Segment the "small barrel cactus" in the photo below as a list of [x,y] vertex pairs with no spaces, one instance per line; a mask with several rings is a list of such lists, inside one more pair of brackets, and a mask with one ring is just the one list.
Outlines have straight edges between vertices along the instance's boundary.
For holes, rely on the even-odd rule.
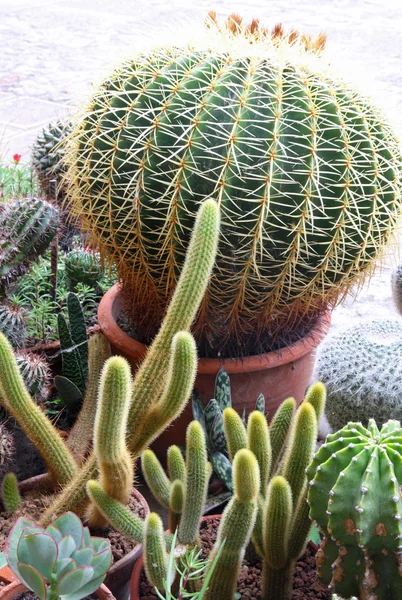
[[54,199],[64,197],[64,186],[60,187],[62,176],[65,170],[63,159],[65,152],[63,141],[71,131],[72,127],[71,121],[57,121],[56,123],[52,123],[45,127],[35,141],[32,148],[32,163],[39,182],[42,193],[47,197]]
[[67,286],[70,292],[76,292],[78,282],[94,288],[97,286],[103,275],[103,270],[100,261],[99,254],[88,252],[81,248],[70,251],[65,257],[64,261]]
[[216,266],[193,332],[207,351],[246,354],[255,351],[255,333],[301,324],[315,317],[327,304],[336,304],[357,281],[361,282],[393,231],[401,208],[401,150],[391,128],[370,101],[329,70],[323,51],[325,36],[316,40],[293,31],[287,36],[279,26],[270,33],[255,20],[248,28],[239,18],[231,17],[224,28],[210,18],[204,39],[139,53],[118,67],[93,94],[71,136],[67,152],[69,191],[73,210],[104,256],[116,265],[139,332],[152,336],[162,319],[176,283],[198,207],[207,196],[218,200],[223,224]]
[[379,430],[372,418],[365,429],[361,423],[351,423],[336,433],[329,435],[307,470],[309,481],[308,501],[310,505],[310,516],[318,525],[324,537],[317,558],[318,573],[324,582],[335,592],[345,598],[356,596],[362,599],[389,600],[399,600],[402,596],[402,499],[400,491],[402,483],[402,429],[399,421],[389,421]]
[[16,355],[17,363],[25,384],[29,392],[37,401],[42,402],[48,398],[50,390],[51,376],[51,372],[49,364],[44,356],[30,352],[24,352],[26,353]]
[[18,349],[24,346],[26,335],[26,314],[24,310],[17,305],[10,302],[5,302],[0,305],[0,330],[8,339],[14,348]]
[[328,338],[320,345],[316,365],[316,377],[325,384],[327,391],[326,414],[329,424],[335,431],[343,427],[349,422],[360,421],[366,426],[370,418],[375,418],[377,423],[381,425],[390,419],[402,420],[402,323],[385,319],[382,321],[364,322]]
[[45,530],[24,518],[18,519],[10,533],[5,553],[9,567],[20,580],[42,600],[79,600],[95,592],[101,586],[111,562],[112,556],[109,540],[91,536],[87,527],[83,527],[81,521],[74,513],[68,512],[55,519]]

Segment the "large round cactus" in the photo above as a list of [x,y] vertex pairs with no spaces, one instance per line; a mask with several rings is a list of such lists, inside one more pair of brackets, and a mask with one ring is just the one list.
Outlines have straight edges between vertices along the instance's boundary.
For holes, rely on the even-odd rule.
[[318,571],[324,582],[345,599],[354,595],[367,600],[399,600],[402,596],[402,429],[399,421],[389,421],[379,430],[372,418],[366,428],[359,423],[350,423],[335,434],[329,435],[308,469],[310,516],[318,524],[324,537],[317,559]]
[[279,26],[270,34],[255,21],[248,27],[233,16],[222,29],[211,18],[204,40],[181,46],[160,47],[125,62],[95,91],[72,135],[68,151],[70,194],[73,208],[103,254],[117,265],[139,331],[152,334],[159,324],[176,283],[198,207],[208,195],[218,200],[221,209],[222,229],[216,267],[194,331],[198,337],[209,341],[216,351],[241,338],[239,351],[252,351],[246,336],[297,324],[318,314],[327,304],[335,304],[368,269],[389,236],[400,210],[400,181],[401,151],[391,129],[368,100],[328,72],[322,53],[324,38],[312,39],[294,32],[286,36]]

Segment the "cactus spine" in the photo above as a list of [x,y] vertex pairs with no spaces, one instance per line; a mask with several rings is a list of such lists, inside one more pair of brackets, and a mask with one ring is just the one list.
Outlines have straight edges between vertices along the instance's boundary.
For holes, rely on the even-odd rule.
[[225,542],[211,579],[206,595],[204,600],[226,600],[234,598],[237,581],[246,547],[251,537],[257,513],[258,505],[257,501],[260,487],[260,481],[258,463],[254,455],[251,451],[243,449],[237,452],[233,462],[234,495],[223,513],[219,528],[216,542],[209,558],[209,565],[211,565],[224,540]]
[[[159,332],[148,352],[134,379],[132,396],[127,429],[128,448],[134,458],[157,436],[168,423],[161,409],[169,408],[170,420],[178,416],[183,409],[190,394],[195,375],[197,361],[195,344],[189,333],[180,330],[189,329],[194,319],[206,289],[213,266],[217,249],[220,222],[218,204],[212,200],[208,200],[203,203],[198,213],[183,269],[174,294]],[[44,514],[42,522],[46,523],[51,520],[53,514],[58,514],[70,510],[73,506],[85,504],[87,500],[86,482],[97,477],[96,456],[92,454],[75,477]],[[148,414],[152,409],[161,428],[157,431],[148,418]],[[172,385],[177,380],[183,396],[178,396]],[[177,359],[182,366],[172,364]],[[166,377],[169,372],[169,377],[166,389]],[[171,403],[176,401],[176,407]]]
[[26,337],[26,312],[20,307],[9,302],[5,302],[0,305],[0,330],[8,339],[14,348],[17,349],[23,347]]
[[398,421],[388,421],[379,431],[374,420],[370,420],[367,428],[358,423],[351,423],[336,433],[329,435],[308,469],[309,487],[308,496],[311,518],[316,521],[324,537],[317,560],[318,573],[325,583],[335,592],[345,597],[374,598],[378,600],[398,600],[402,593],[401,557],[402,543],[402,502],[400,490],[402,484],[401,457],[402,428]]
[[18,481],[16,475],[13,473],[7,473],[4,477],[2,483],[2,489],[1,498],[6,512],[14,513],[21,507],[22,501],[19,491],[18,486]]
[[[135,316],[144,315],[139,327],[157,330],[176,279],[177,266],[182,265],[187,236],[198,203],[208,196],[218,197],[221,208],[223,229],[217,264],[195,331],[209,350],[211,337],[214,350],[222,351],[231,340],[242,342],[241,355],[252,354],[247,334],[255,340],[255,331],[298,323],[307,315],[314,316],[324,305],[337,303],[369,270],[399,218],[401,190],[401,150],[392,129],[369,101],[329,70],[323,49],[326,37],[315,40],[276,27],[272,34],[260,26],[248,28],[241,20],[229,19],[228,29],[211,22],[204,39],[181,46],[163,47],[139,54],[119,67],[94,93],[74,131],[68,151],[70,194],[75,213],[106,256],[117,265]],[[143,249],[150,242],[152,252]]]

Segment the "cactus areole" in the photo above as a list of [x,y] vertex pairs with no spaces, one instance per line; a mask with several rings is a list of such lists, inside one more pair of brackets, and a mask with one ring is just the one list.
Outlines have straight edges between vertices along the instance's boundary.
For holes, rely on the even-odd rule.
[[219,201],[222,225],[217,262],[195,328],[195,336],[222,352],[232,342],[244,344],[248,333],[258,340],[262,333],[294,326],[340,300],[353,284],[366,274],[392,231],[401,206],[401,152],[391,128],[366,98],[329,72],[323,53],[324,35],[315,40],[294,31],[287,36],[279,26],[269,33],[255,21],[247,27],[233,15],[223,28],[210,18],[204,39],[182,46],[160,47],[138,55],[118,67],[93,94],[70,138],[68,152],[69,201],[104,257],[116,265],[139,332],[152,336],[160,323],[179,276],[198,206],[208,196]]

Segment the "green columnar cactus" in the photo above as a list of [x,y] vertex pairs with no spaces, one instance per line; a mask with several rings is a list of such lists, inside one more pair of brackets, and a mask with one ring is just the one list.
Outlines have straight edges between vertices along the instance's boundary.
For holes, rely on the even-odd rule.
[[400,491],[402,483],[401,458],[402,427],[398,421],[389,421],[379,430],[371,418],[366,429],[361,423],[351,423],[336,433],[329,435],[315,456],[307,472],[309,483],[308,500],[310,504],[310,516],[318,524],[324,537],[317,560],[318,572],[330,589],[344,597],[375,598],[379,600],[398,600],[402,593],[402,578],[400,567],[402,528],[402,501]]
[[206,595],[204,600],[228,600],[234,598],[237,581],[246,547],[250,540],[256,518],[258,505],[257,500],[260,487],[260,481],[258,463],[252,451],[241,449],[236,455],[233,462],[234,495],[223,513],[219,528],[216,542],[209,558],[209,564],[210,568],[223,543],[224,545],[214,569]]
[[223,414],[224,429],[227,442],[229,459],[233,461],[236,454],[239,450],[247,447],[247,434],[242,420],[238,413],[232,408],[226,408]]
[[296,409],[296,402],[294,398],[287,398],[278,408],[270,424],[270,439],[272,456],[271,463],[271,474],[275,471],[282,457],[281,455],[285,446],[290,432]]
[[26,339],[26,312],[18,306],[10,302],[5,302],[0,305],[0,332],[4,334],[7,337],[14,348],[18,349],[23,347]]
[[65,171],[63,159],[65,152],[64,144],[66,137],[72,130],[72,123],[69,121],[58,121],[45,127],[35,141],[32,148],[32,161],[34,169],[39,181],[41,190],[45,196],[55,200],[61,201],[64,196],[65,185],[60,185],[62,182],[62,176]]
[[10,472],[5,475],[2,482],[1,497],[2,502],[4,507],[7,512],[14,513],[21,507],[22,501],[19,491],[17,478],[15,474]]
[[11,346],[6,338],[0,332],[0,397],[9,411],[16,419],[26,434],[42,455],[51,474],[56,482],[63,483],[70,481],[76,470],[75,460],[53,425],[30,396],[23,381]]
[[[127,430],[128,447],[134,459],[182,411],[193,386],[197,362],[195,343],[190,334],[180,328],[189,329],[194,319],[206,289],[216,255],[219,230],[219,208],[214,200],[207,200],[202,206],[197,217],[189,248],[179,281],[159,333],[156,337],[134,379],[132,398]],[[97,476],[96,456],[92,454],[88,459],[76,476],[44,514],[42,522],[46,523],[50,521],[53,514],[60,514],[77,506],[83,506],[87,501],[86,483]]]
[[47,249],[57,232],[58,224],[58,211],[49,203],[39,199],[29,198],[12,201],[0,206],[0,230],[2,234],[0,245],[0,293],[4,290],[13,280],[23,273],[29,263],[34,260]]
[[212,23],[203,40],[140,53],[117,68],[92,95],[72,135],[68,150],[69,192],[74,210],[105,256],[116,265],[139,328],[152,335],[160,323],[184,257],[187,239],[197,208],[206,196],[219,198],[223,227],[216,269],[195,329],[197,337],[216,352],[226,349],[231,341],[243,355],[250,354],[247,332],[255,341],[255,331],[299,323],[305,315],[315,316],[326,304],[336,304],[356,281],[362,282],[395,226],[400,212],[401,178],[401,150],[394,133],[376,108],[329,68],[323,49],[323,40],[275,30],[272,35],[254,23],[252,30],[229,18],[229,31]]
[[402,378],[402,366],[400,358],[402,350],[402,324],[398,321],[382,320],[358,324],[345,331],[333,335],[323,342],[318,351],[316,367],[316,375],[325,384],[327,391],[326,415],[329,423],[335,432],[350,422],[361,422],[366,427],[370,418],[375,418],[379,426],[391,419],[402,420],[401,390],[400,385]]
[[111,354],[110,344],[105,336],[99,332],[90,337],[88,343],[88,377],[85,396],[81,409],[68,438],[67,444],[72,451],[78,463],[82,464],[88,453],[92,440],[97,405],[99,382],[104,364]]
[[167,580],[169,563],[169,554],[167,553],[162,520],[157,513],[151,513],[146,517],[144,531],[144,542],[143,549],[144,563],[147,577],[151,584],[160,589],[163,589],[163,583]]
[[[102,487],[108,495],[124,504],[128,503],[132,491],[134,475],[134,466],[132,458],[126,447],[126,433],[127,419],[130,405],[132,380],[130,366],[124,358],[111,356],[105,364],[100,381],[98,404],[94,432],[94,450],[97,457],[100,476],[99,480]],[[93,525],[104,525],[104,519],[97,509],[91,505],[90,509],[89,522]]]
[[100,262],[100,258],[98,254],[91,253],[81,248],[73,250],[66,255],[64,260],[65,270],[65,274],[68,288],[70,292],[77,292],[77,283],[81,283],[91,287],[96,288],[103,275],[103,270]]
[[33,396],[37,401],[41,402],[47,399],[49,395],[49,391],[51,376],[50,366],[45,356],[28,352],[24,352],[23,354],[17,354],[16,357],[17,363],[25,384],[31,396]]

